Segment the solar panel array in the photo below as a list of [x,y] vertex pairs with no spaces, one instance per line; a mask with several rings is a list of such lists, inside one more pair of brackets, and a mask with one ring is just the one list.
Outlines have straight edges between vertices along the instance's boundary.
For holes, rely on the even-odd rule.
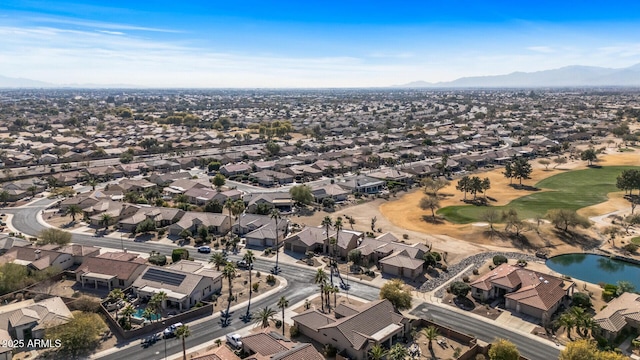
[[142,277],[142,279],[147,280],[154,281],[174,286],[178,286],[182,283],[186,276],[186,274],[182,274],[170,272],[165,271],[161,269],[149,268],[146,273]]

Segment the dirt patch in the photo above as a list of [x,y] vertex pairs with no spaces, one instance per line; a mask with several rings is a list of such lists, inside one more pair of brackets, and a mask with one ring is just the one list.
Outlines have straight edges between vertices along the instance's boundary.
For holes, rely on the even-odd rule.
[[[248,300],[249,296],[248,270],[238,270],[238,274],[232,283],[233,294],[235,299],[231,303],[231,307]],[[267,283],[266,279],[269,274],[261,273],[259,278],[257,275],[258,271],[252,270],[252,284],[258,284],[258,290],[252,292],[252,299],[259,295],[264,293],[280,285],[280,281],[277,276],[275,283],[271,284]],[[221,294],[214,303],[214,313],[217,311],[226,310],[228,304],[227,301],[229,292],[227,279],[223,279],[222,284]]]
[[[312,297],[308,299],[308,303],[304,304],[301,306],[292,310],[292,311],[297,313],[301,313],[310,309],[322,310],[322,301],[319,295],[319,286],[318,288],[318,295]],[[336,298],[336,304],[348,304],[352,306],[359,306],[365,304],[360,301],[342,294],[338,294]],[[333,312],[334,306],[334,299],[331,294],[331,312]],[[324,310],[327,311],[326,305]]]
[[[445,336],[447,334],[440,333],[436,340],[433,340],[431,349],[429,349],[429,339],[424,335],[423,330],[425,328],[420,328],[414,340],[420,350],[421,358],[444,359],[450,359],[457,358],[454,353],[458,352],[460,354],[464,353],[470,349],[467,345]],[[410,350],[413,347],[409,346]]]

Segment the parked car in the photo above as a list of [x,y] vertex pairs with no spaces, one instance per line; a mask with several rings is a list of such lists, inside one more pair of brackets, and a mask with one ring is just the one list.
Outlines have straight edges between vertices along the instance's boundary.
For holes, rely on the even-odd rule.
[[196,250],[200,253],[209,253],[211,252],[211,248],[208,246],[201,246]]
[[250,264],[243,260],[241,260],[236,262],[236,266],[239,268],[246,269],[253,269],[253,263]]
[[226,340],[229,344],[235,348],[239,348],[243,346],[242,345],[241,336],[238,334],[227,334],[226,336]]
[[152,345],[158,341],[160,337],[159,334],[156,333],[151,335],[146,337],[147,338],[142,339],[142,343],[143,347],[147,347]]
[[178,323],[173,324],[166,328],[163,332],[164,337],[167,338],[175,336],[175,331],[180,327],[184,325],[180,322],[176,322]]

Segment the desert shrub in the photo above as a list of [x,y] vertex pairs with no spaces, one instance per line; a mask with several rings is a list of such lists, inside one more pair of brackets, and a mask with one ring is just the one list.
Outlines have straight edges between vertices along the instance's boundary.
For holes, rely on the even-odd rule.
[[254,292],[257,292],[259,288],[259,283],[253,283],[252,286]]
[[505,256],[501,255],[495,255],[493,258],[493,264],[497,266],[508,262],[508,260]]
[[474,268],[472,272],[473,274],[474,275],[479,275],[479,271],[476,267],[475,270]]
[[299,334],[299,330],[297,326],[291,326],[289,329],[290,337],[293,338],[297,337]]
[[466,275],[462,277],[463,282],[468,283],[469,281],[469,276]]
[[151,264],[159,266],[163,266],[166,265],[167,261],[167,257],[165,255],[155,254],[157,255],[150,256],[148,259],[148,260]]

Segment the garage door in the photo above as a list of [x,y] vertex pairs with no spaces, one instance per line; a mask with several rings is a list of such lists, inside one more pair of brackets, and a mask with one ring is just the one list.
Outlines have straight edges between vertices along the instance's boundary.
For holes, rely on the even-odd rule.
[[301,246],[297,246],[293,245],[292,247],[292,251],[298,253],[305,253],[306,251],[306,247]]

